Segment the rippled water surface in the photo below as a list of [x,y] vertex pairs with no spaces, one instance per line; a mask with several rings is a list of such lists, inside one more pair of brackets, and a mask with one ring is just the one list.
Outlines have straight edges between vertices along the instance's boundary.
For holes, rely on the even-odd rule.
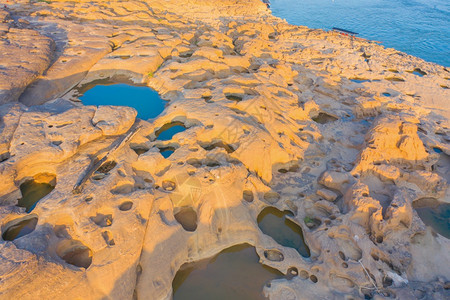
[[271,0],[271,9],[274,15],[286,19],[289,23],[328,30],[334,27],[342,28],[359,33],[359,37],[380,41],[384,46],[393,48],[424,59],[428,61],[435,62],[445,66],[450,66],[450,0],[444,0],[319,0]]

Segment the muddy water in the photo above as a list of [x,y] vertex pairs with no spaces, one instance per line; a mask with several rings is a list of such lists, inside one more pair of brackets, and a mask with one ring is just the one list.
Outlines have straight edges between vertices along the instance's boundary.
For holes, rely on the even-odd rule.
[[259,215],[257,219],[259,227],[263,233],[270,236],[278,243],[286,247],[290,247],[295,249],[304,257],[310,257],[310,251],[304,240],[303,233],[301,227],[285,217],[293,214],[287,211],[283,212],[273,207],[266,207]]
[[20,185],[20,189],[22,194],[22,198],[18,202],[18,206],[25,207],[27,212],[31,212],[35,207],[38,201],[47,195],[53,190],[55,186],[48,183],[39,183],[33,180],[29,180]]
[[266,299],[262,293],[264,285],[274,279],[282,278],[283,274],[271,268],[264,266],[259,263],[259,258],[254,247],[244,244],[226,249],[213,258],[194,263],[184,265],[177,273],[173,282],[173,300],[227,300],[231,299],[236,300],[249,300]]
[[11,241],[26,235],[34,231],[38,221],[38,217],[32,217],[30,218],[24,219],[13,225],[8,227],[4,232],[1,237],[5,240]]
[[415,208],[418,214],[422,220],[426,225],[431,227],[438,233],[445,237],[450,239],[450,204],[443,203],[438,205],[434,207],[419,207]]

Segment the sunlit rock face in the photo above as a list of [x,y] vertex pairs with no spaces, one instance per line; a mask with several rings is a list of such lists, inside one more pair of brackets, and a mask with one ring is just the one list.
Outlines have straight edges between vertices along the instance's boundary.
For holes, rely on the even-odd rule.
[[[34,2],[10,0],[0,11],[1,58],[0,91],[0,262],[0,299],[171,299],[175,277],[187,264],[204,261],[233,246],[247,244],[254,248],[261,264],[278,271],[253,293],[273,299],[414,298],[449,299],[450,261],[447,208],[450,201],[449,71],[441,66],[366,41],[292,25],[272,16],[262,1],[118,1]],[[166,102],[162,110],[146,119],[127,103],[127,92],[118,101],[85,106],[76,94],[79,87],[96,85],[100,80],[150,86]],[[293,227],[295,243],[286,242],[271,229]],[[282,214],[277,222],[260,223],[265,210]],[[254,252],[241,263],[256,266]]]

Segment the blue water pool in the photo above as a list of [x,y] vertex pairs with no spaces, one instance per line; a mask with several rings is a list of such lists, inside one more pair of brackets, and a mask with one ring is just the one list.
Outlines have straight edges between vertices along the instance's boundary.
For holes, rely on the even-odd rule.
[[445,0],[309,0],[271,0],[271,10],[275,16],[286,19],[290,24],[303,25],[313,28],[321,28],[327,30],[336,27],[360,33],[358,37],[381,41],[385,47],[390,47],[441,65],[450,66],[450,1]]
[[170,123],[172,124],[168,124],[162,128],[157,132],[157,140],[165,141],[170,140],[171,140],[174,135],[180,132],[182,132],[186,130],[187,129],[183,126],[185,125],[179,125],[179,123]]
[[145,120],[154,118],[160,114],[165,108],[166,101],[162,100],[157,92],[145,86],[138,86],[122,83],[111,83],[107,82],[103,82],[93,83],[88,86],[82,87],[79,91],[81,95],[80,99],[84,105],[106,105],[127,106],[135,108],[138,112],[137,117]]

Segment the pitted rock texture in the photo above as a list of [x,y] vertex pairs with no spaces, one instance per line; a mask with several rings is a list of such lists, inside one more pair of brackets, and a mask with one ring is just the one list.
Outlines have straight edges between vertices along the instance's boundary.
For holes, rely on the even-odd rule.
[[[171,1],[68,1],[33,2],[12,0],[1,10],[3,42],[0,51],[8,54],[1,70],[0,119],[0,218],[2,234],[20,221],[38,218],[33,231],[12,241],[0,240],[0,298],[51,299],[171,299],[173,278],[182,264],[210,257],[231,246],[242,243],[254,245],[262,263],[287,273],[297,269],[297,277],[274,280],[263,292],[272,299],[357,299],[370,298],[415,299],[445,299],[450,297],[450,241],[425,225],[412,206],[417,202],[450,202],[449,71],[445,68],[371,42],[292,25],[272,16],[261,1]],[[124,78],[151,86],[169,103],[162,114],[152,120],[136,120],[136,111],[130,108],[82,106],[71,88],[105,78]],[[312,256],[306,259],[293,248],[284,247],[258,229],[257,216],[268,205],[293,213],[291,220],[301,227]],[[55,189],[41,199],[31,213],[17,206],[22,182],[44,176],[55,178]],[[85,184],[81,193],[73,193],[73,188],[95,159],[99,159],[135,125],[139,129],[133,137],[110,155]],[[175,122],[188,128],[166,141],[156,139],[162,127]],[[167,159],[160,154],[165,149],[175,150]]]

